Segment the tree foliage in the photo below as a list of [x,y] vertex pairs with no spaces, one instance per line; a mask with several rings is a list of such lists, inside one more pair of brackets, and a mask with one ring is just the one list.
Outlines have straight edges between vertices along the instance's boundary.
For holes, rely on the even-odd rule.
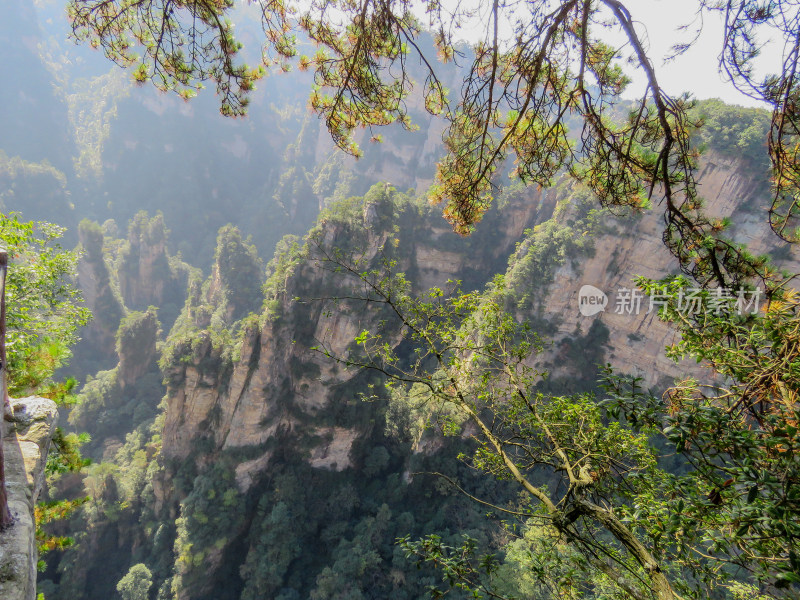
[[[440,161],[430,199],[446,203],[445,214],[458,232],[469,233],[491,203],[496,175],[513,158],[515,174],[526,182],[545,186],[564,168],[591,188],[605,206],[637,209],[659,200],[666,216],[665,240],[686,271],[704,281],[738,279],[740,255],[701,208],[694,171],[697,155],[690,133],[703,122],[691,114],[692,101],[661,86],[654,56],[649,56],[643,31],[636,24],[636,8],[618,0],[530,0],[520,3],[495,0],[477,20],[468,4],[427,1],[418,7],[405,0],[318,1],[305,4],[281,0],[258,0],[264,34],[263,55],[267,67],[313,69],[314,85],[309,102],[324,120],[337,146],[354,155],[361,154],[352,134],[358,129],[397,123],[412,129],[408,108],[412,94],[421,93],[427,111],[446,120],[445,157]],[[232,30],[233,2],[156,0],[70,0],[69,12],[76,38],[103,49],[108,57],[124,65],[136,63],[135,50],[142,50],[135,77],[184,94],[206,80],[216,81],[225,114],[242,114],[254,80],[261,74],[242,65]],[[724,23],[719,67],[739,90],[765,103],[773,111],[767,143],[774,184],[770,218],[774,230],[791,240],[798,206],[798,56],[797,15],[794,3],[753,0],[697,1],[695,15],[687,16],[689,29],[701,31],[705,22],[720,15]],[[762,78],[754,66],[765,39],[783,44],[783,61]],[[456,59],[464,61],[460,91],[451,94],[440,77],[441,63]],[[620,101],[629,79],[623,67],[625,63],[646,81],[645,91],[632,103]],[[457,39],[461,26],[482,30],[481,39],[468,50]],[[312,56],[298,55],[301,42],[309,39],[318,47]],[[687,52],[697,38],[675,43],[672,54]]]
[[40,395],[62,395],[70,390],[54,385],[51,377],[56,369],[65,364],[71,354],[69,347],[77,341],[79,328],[87,323],[91,315],[88,309],[81,305],[82,295],[71,281],[76,271],[78,257],[76,252],[62,250],[57,242],[64,229],[46,222],[23,222],[14,214],[0,216],[0,239],[9,253],[10,262],[6,287],[8,380],[9,392],[12,396],[35,391]]
[[[669,353],[708,361],[728,384],[702,385],[694,381],[678,382],[662,399],[642,389],[637,380],[607,373],[607,398],[598,399],[590,395],[554,396],[536,391],[544,374],[533,367],[541,343],[531,330],[504,309],[510,286],[499,276],[483,293],[433,288],[419,297],[412,295],[408,280],[389,262],[377,268],[319,244],[318,260],[353,280],[353,290],[336,300],[348,310],[374,311],[381,316],[377,329],[361,331],[348,355],[337,355],[323,345],[320,350],[344,364],[377,370],[406,392],[392,395],[410,399],[409,416],[424,409],[445,434],[471,436],[477,449],[461,456],[473,469],[517,484],[521,499],[515,506],[496,506],[470,494],[532,536],[524,566],[532,587],[568,597],[704,598],[733,584],[731,578],[750,578],[779,596],[792,593],[798,580],[798,441],[794,338],[795,292],[774,297],[765,314],[734,312],[736,296],[718,302],[718,309],[695,313],[687,309],[688,281],[680,276],[665,282],[640,282],[646,291],[657,291],[665,301],[660,316],[682,330],[682,339]],[[521,591],[503,583],[498,559],[483,555],[471,539],[456,547],[433,535],[416,542],[402,540],[409,554],[441,568],[447,585],[433,596],[453,587],[485,597],[513,597]],[[696,290],[709,305],[722,294]],[[401,326],[402,341],[395,336],[392,320]]]
[[149,590],[152,585],[152,574],[146,565],[140,563],[133,565],[126,575],[119,581],[116,587],[123,600],[147,600]]
[[[674,585],[668,576],[668,568],[646,533],[641,534],[620,516],[625,506],[635,504],[639,494],[659,476],[655,454],[647,435],[635,432],[617,422],[607,422],[600,406],[591,396],[552,397],[536,392],[535,385],[543,375],[531,366],[531,359],[541,347],[537,336],[502,309],[503,278],[496,278],[486,294],[431,289],[419,299],[411,296],[409,282],[389,264],[383,269],[366,269],[345,259],[340,253],[322,251],[322,260],[356,279],[351,301],[380,309],[399,320],[406,339],[415,347],[407,361],[397,354],[397,342],[386,339],[381,331],[363,331],[355,340],[359,348],[346,357],[323,351],[348,365],[376,369],[398,384],[424,386],[432,415],[438,413],[444,433],[469,435],[477,442],[475,452],[461,457],[477,470],[517,484],[522,500],[513,510],[491,507],[499,511],[532,520],[553,530],[584,558],[583,568],[633,597],[675,598]],[[463,563],[448,563],[436,537],[408,546],[409,550],[445,567],[445,573],[452,586],[474,589],[486,587]]]
[[[200,86],[200,81],[213,80],[217,82],[217,92],[221,96],[223,114],[232,115],[241,114],[247,104],[246,96],[260,72],[236,63],[235,57],[242,45],[233,38],[233,26],[225,13],[232,9],[233,1],[218,2],[214,0],[188,3],[171,0],[115,0],[109,1],[75,2],[67,8],[77,39],[89,40],[93,47],[103,46],[107,56],[122,66],[137,65],[134,74],[137,83],[152,80],[161,88],[175,90],[188,100]],[[138,59],[137,50],[140,46],[146,48],[143,59]],[[102,40],[93,37],[94,32],[101,33]]]
[[719,153],[731,157],[744,158],[755,172],[766,171],[770,163],[766,151],[766,139],[770,125],[769,113],[761,109],[728,105],[720,100],[707,100],[698,103],[694,110],[704,122],[698,133],[701,140]]
[[[34,517],[36,525],[35,537],[37,544],[37,551],[39,558],[37,566],[39,571],[43,571],[46,566],[43,556],[48,552],[55,550],[63,550],[74,545],[75,539],[69,536],[52,535],[45,531],[45,525],[52,522],[68,519],[77,509],[87,502],[89,498],[79,498],[74,500],[57,500],[40,503],[34,508]],[[82,460],[80,464],[73,470],[77,470],[85,465]]]
[[[14,396],[33,394],[51,398],[60,404],[75,402],[71,394],[77,382],[73,378],[59,383],[52,378],[56,369],[66,364],[71,354],[70,347],[78,340],[77,331],[88,322],[91,314],[82,304],[82,295],[73,283],[79,253],[62,250],[57,242],[64,230],[54,224],[43,222],[21,222],[17,214],[0,215],[0,239],[10,258],[5,287],[6,319],[7,395]],[[54,520],[66,518],[85,501],[78,499],[52,501],[38,505],[35,510],[37,548],[40,554],[56,549],[65,549],[75,541],[69,536],[51,535],[44,530],[45,525]],[[90,462],[80,455],[79,447],[89,439],[87,435],[67,434],[57,427],[52,440],[52,452],[47,458],[45,471],[50,476],[79,470]]]
[[[680,331],[681,341],[666,349],[675,359],[689,356],[709,364],[721,378],[711,382],[680,381],[662,398],[653,397],[629,382],[624,385],[615,384],[613,396],[632,422],[656,428],[693,466],[687,477],[679,479],[675,489],[691,489],[701,493],[690,495],[678,511],[696,524],[704,549],[692,549],[698,555],[722,553],[735,564],[780,587],[800,583],[800,533],[796,517],[800,512],[800,480],[797,467],[800,454],[798,376],[800,357],[795,346],[800,306],[797,292],[769,280],[765,310],[741,310],[740,298],[761,294],[761,289],[731,294],[729,290],[698,291],[682,277],[659,281],[639,280],[642,288],[666,299],[659,316]],[[685,299],[692,294],[702,299],[705,310],[693,310]],[[688,530],[678,538],[688,546],[697,542]]]

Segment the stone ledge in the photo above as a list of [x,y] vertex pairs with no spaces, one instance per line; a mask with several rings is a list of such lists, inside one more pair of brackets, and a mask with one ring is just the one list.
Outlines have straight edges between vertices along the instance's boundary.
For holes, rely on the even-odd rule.
[[45,466],[51,440],[55,430],[58,414],[56,404],[50,400],[36,397],[29,397],[10,400],[14,415],[12,421],[5,423],[5,434],[2,439],[5,463],[6,485],[9,497],[9,506],[15,522],[10,528],[0,533],[0,597],[4,600],[34,600],[36,596],[36,570],[37,558],[33,510],[45,480]]

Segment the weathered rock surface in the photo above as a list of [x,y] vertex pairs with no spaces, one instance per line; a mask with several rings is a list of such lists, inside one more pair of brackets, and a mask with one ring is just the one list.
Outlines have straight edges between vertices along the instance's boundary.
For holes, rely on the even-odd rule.
[[[352,378],[354,371],[343,371],[302,343],[292,344],[302,330],[309,330],[309,340],[322,340],[333,355],[343,355],[359,330],[376,326],[365,313],[341,307],[332,313],[285,301],[281,319],[248,330],[241,338],[238,360],[224,365],[221,349],[202,333],[180,361],[169,367],[166,374],[171,381],[163,439],[165,457],[187,459],[199,438],[208,436],[217,450],[265,445],[278,432],[298,429],[297,415],[315,416],[332,404],[337,386]],[[649,310],[647,297],[635,313],[617,310],[617,290],[635,288],[635,275],[657,278],[677,272],[679,267],[662,242],[663,211],[658,207],[637,217],[625,219],[606,218],[606,229],[593,236],[593,253],[565,262],[541,288],[542,302],[518,315],[522,318],[537,317],[554,325],[554,349],[560,340],[586,334],[594,320],[604,323],[610,332],[605,359],[624,372],[641,375],[646,385],[664,384],[686,375],[703,376],[696,364],[677,364],[665,356],[664,347],[679,340],[676,333]],[[528,188],[503,208],[502,217],[493,223],[493,245],[468,248],[447,239],[452,235],[446,222],[435,220],[403,224],[409,251],[397,267],[411,274],[412,285],[418,292],[451,279],[465,279],[469,268],[484,275],[505,259],[527,230],[552,217],[562,203],[570,204],[573,188],[566,186],[560,191]],[[769,231],[762,203],[763,188],[757,175],[747,171],[742,161],[710,154],[704,158],[700,173],[701,191],[710,214],[731,216],[740,226],[732,233],[760,253],[776,248],[777,240]],[[323,440],[309,449],[308,461],[320,468],[345,468],[352,435],[350,431],[333,435],[341,444]],[[337,289],[332,275],[305,265],[287,283],[287,298],[318,295],[302,287],[312,281],[321,290]],[[610,302],[603,313],[587,318],[578,312],[578,290],[587,283],[607,292]],[[262,457],[241,467],[238,481],[245,489],[256,475],[254,470],[267,460]],[[323,244],[346,243],[347,233],[338,226],[327,226]],[[542,357],[553,375],[573,376],[569,366],[553,360],[553,352]],[[367,226],[369,239],[366,245],[374,250],[388,241],[387,233]],[[568,207],[555,217],[560,222],[569,222],[574,216]],[[365,205],[365,220],[376,207]],[[218,284],[212,274],[210,289]]]
[[[167,458],[182,461],[191,455],[201,437],[213,440],[214,452],[263,445],[280,433],[296,431],[302,420],[316,418],[336,401],[337,387],[353,378],[358,370],[344,370],[317,351],[310,350],[314,340],[322,341],[332,355],[343,356],[361,329],[377,328],[379,317],[355,306],[328,313],[321,303],[294,303],[292,297],[313,297],[329,293],[347,282],[339,275],[331,273],[311,262],[298,267],[298,271],[288,280],[279,318],[267,321],[261,326],[249,326],[240,337],[237,361],[226,362],[222,347],[213,343],[212,336],[203,330],[177,354],[182,357],[165,368],[168,386],[162,453]],[[400,269],[414,273],[413,287],[421,292],[432,286],[446,286],[449,279],[464,279],[468,270],[489,273],[505,260],[525,226],[535,225],[541,213],[540,191],[531,191],[532,201],[517,201],[508,205],[493,237],[495,244],[471,255],[458,245],[459,239],[442,219],[403,222],[408,239],[401,250]],[[317,468],[341,470],[350,466],[349,451],[360,432],[346,428],[315,428],[306,459]],[[366,225],[367,235],[365,242],[373,260],[395,233]],[[254,481],[256,467],[267,463],[263,457],[243,464],[237,471],[238,484],[245,490]],[[324,244],[344,244],[353,233],[341,225],[327,224]],[[219,269],[216,265],[208,282],[207,303],[222,302],[211,291],[220,286]],[[197,317],[194,325],[205,328],[209,323]]]
[[103,246],[103,233],[99,227],[83,226],[79,229],[80,242],[84,252],[78,264],[77,282],[84,295],[86,306],[91,310],[94,317],[82,333],[82,339],[75,349],[75,358],[71,364],[73,368],[82,364],[98,369],[108,369],[114,366],[115,336],[120,319],[124,316],[124,309],[120,299],[113,289],[109,268],[104,257]]
[[[238,493],[253,493],[270,473],[271,464],[287,448],[313,468],[338,471],[359,467],[359,443],[376,427],[375,421],[338,418],[350,403],[358,402],[359,371],[335,363],[311,348],[320,346],[335,356],[347,356],[359,331],[380,331],[387,344],[398,344],[399,332],[383,324],[384,315],[356,301],[337,303],[334,311],[320,303],[293,299],[346,296],[347,283],[341,274],[323,264],[324,248],[357,248],[363,265],[378,265],[386,248],[416,293],[456,278],[465,282],[464,289],[482,289],[491,274],[507,272],[505,282],[515,290],[517,316],[547,326],[553,343],[537,360],[566,386],[602,360],[623,372],[642,376],[645,386],[669,386],[676,378],[712,376],[694,362],[677,364],[665,356],[664,347],[678,340],[677,333],[650,311],[647,297],[635,311],[618,310],[619,290],[635,288],[634,276],[660,278],[679,271],[677,263],[662,243],[663,210],[658,207],[632,218],[602,217],[602,225],[594,226],[586,216],[581,189],[567,180],[548,190],[522,189],[510,196],[500,216],[482,224],[472,239],[456,240],[446,224],[428,214],[393,213],[368,194],[362,207],[363,223],[358,223],[357,211],[321,222],[319,246],[286,272],[283,291],[271,299],[261,319],[251,319],[235,335],[217,330],[214,321],[229,323],[233,317],[221,292],[223,271],[217,267],[204,287],[198,283],[180,323],[182,338],[172,347],[165,369],[167,392],[161,452],[166,469],[153,479],[156,512],[177,519],[185,493],[169,483],[180,470],[200,474],[222,456],[233,465]],[[746,170],[742,161],[711,156],[702,164],[701,189],[709,214],[730,216],[738,226],[731,234],[757,252],[782,250],[766,224],[761,177]],[[605,311],[590,317],[580,314],[577,293],[587,283],[609,294]],[[203,562],[204,573],[181,571],[182,578],[213,582],[221,554]],[[441,439],[433,436],[418,441],[416,452],[432,455],[442,446]],[[784,250],[786,264],[797,270],[796,258]],[[228,538],[243,539],[247,525],[243,525]],[[186,586],[178,598],[200,598]],[[566,243],[587,236],[591,243]],[[607,332],[593,338],[593,329]]]
[[[558,322],[558,332],[553,338],[572,337],[576,331],[585,334],[594,321],[602,321],[610,331],[607,360],[621,371],[641,376],[645,385],[651,386],[686,376],[708,376],[707,368],[690,361],[678,364],[665,356],[664,347],[679,342],[679,336],[671,327],[658,319],[656,310],[650,311],[649,298],[644,296],[638,309],[620,301],[621,290],[636,288],[635,277],[640,276],[657,279],[679,271],[678,263],[662,242],[663,220],[663,207],[658,206],[636,218],[618,221],[612,229],[594,239],[594,256],[582,258],[576,270],[567,263],[556,271],[553,282],[548,286],[542,317]],[[745,160],[723,157],[710,153],[703,157],[698,174],[699,190],[709,216],[730,217],[735,226],[729,232],[736,241],[746,243],[754,255],[785,248],[789,252],[780,265],[795,272],[800,268],[796,253],[770,231],[767,217],[764,178],[748,170]],[[604,311],[594,316],[581,316],[578,307],[579,289],[586,284],[593,285],[607,293],[609,302]]]
[[35,397],[12,400],[14,412],[14,422],[5,423],[4,450],[6,481],[10,509],[15,521],[12,527],[0,533],[0,597],[4,600],[34,600],[36,596],[36,575],[37,555],[33,509],[44,483],[44,470],[51,439],[57,423],[57,407],[51,400]]

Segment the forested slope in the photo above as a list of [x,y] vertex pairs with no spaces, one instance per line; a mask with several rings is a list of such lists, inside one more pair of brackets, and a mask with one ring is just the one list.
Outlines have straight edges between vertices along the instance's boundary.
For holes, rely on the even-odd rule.
[[[504,273],[508,308],[531,323],[550,341],[538,363],[552,373],[540,388],[558,395],[595,389],[599,365],[609,361],[622,370],[642,375],[651,385],[668,385],[674,377],[699,372],[697,366],[673,364],[662,351],[673,335],[644,305],[638,315],[614,311],[614,286],[630,286],[633,274],[660,276],[671,271],[667,252],[651,239],[657,216],[614,218],[597,210],[586,192],[565,178],[556,188],[540,191],[509,187],[477,233],[467,239],[454,235],[431,207],[382,183],[363,196],[334,201],[306,237],[286,236],[271,259],[265,262],[234,227],[221,228],[208,277],[167,257],[157,259],[189,274],[185,303],[176,321],[164,322],[157,342],[155,313],[129,313],[116,336],[119,366],[88,381],[70,420],[94,436],[87,450],[97,462],[89,468],[83,485],[92,497],[89,510],[70,526],[82,533],[77,546],[56,559],[45,576],[48,597],[105,597],[133,564],[145,563],[162,598],[340,597],[344,589],[358,597],[419,598],[435,573],[414,570],[393,540],[406,534],[438,533],[454,545],[467,533],[492,549],[500,526],[446,483],[424,472],[446,472],[474,494],[500,505],[513,497],[504,485],[487,481],[455,460],[456,453],[469,449],[468,437],[445,438],[424,426],[430,416],[411,409],[400,391],[384,389],[382,377],[335,363],[314,346],[344,357],[361,330],[382,331],[387,340],[399,342],[399,324],[356,303],[329,304],[321,298],[348,295],[347,278],[319,261],[338,248],[346,258],[377,267],[389,259],[418,292],[459,279],[467,289],[482,289],[496,273]],[[752,190],[754,207],[762,188],[741,160],[709,154],[709,209],[725,211],[723,185]],[[585,318],[578,312],[577,287],[588,282],[608,291],[612,300],[605,314]],[[102,243],[119,265],[128,260],[130,244],[106,235]],[[162,256],[161,234],[142,242],[139,255]],[[740,232],[758,244],[767,237],[762,229],[745,228]],[[164,285],[146,279],[126,285],[156,290]],[[144,240],[137,233],[147,220],[131,222],[129,238]],[[117,267],[111,280],[131,276]],[[735,209],[748,215],[754,208],[740,205]]]

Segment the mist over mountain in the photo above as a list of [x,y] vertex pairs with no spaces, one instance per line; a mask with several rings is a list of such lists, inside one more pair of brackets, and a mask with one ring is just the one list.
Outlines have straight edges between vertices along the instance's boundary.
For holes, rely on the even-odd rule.
[[[138,211],[162,211],[171,233],[169,243],[173,252],[179,251],[196,266],[205,266],[212,252],[217,229],[230,221],[252,236],[262,254],[269,255],[284,233],[304,233],[327,198],[335,193],[364,192],[379,177],[363,175],[375,171],[375,163],[393,159],[375,154],[369,164],[343,166],[319,122],[306,108],[310,78],[301,74],[271,77],[263,82],[253,100],[251,116],[238,121],[219,116],[213,91],[207,89],[191,104],[148,88],[136,89],[125,72],[105,61],[101,55],[67,41],[67,25],[58,2],[25,3],[15,0],[3,5],[3,43],[5,92],[1,149],[6,155],[4,162],[20,157],[22,164],[3,168],[4,197],[13,192],[18,197],[5,199],[6,210],[20,210],[26,218],[54,220],[68,227],[73,242],[78,221],[87,217],[100,223],[113,218],[121,229]],[[417,164],[392,164],[388,171],[400,186],[415,184]],[[426,157],[427,179],[431,178],[435,148]]]

